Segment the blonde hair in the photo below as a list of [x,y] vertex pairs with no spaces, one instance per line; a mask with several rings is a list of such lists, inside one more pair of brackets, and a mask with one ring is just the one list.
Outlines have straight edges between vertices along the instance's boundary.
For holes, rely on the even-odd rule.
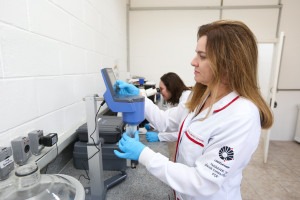
[[[212,83],[208,87],[200,83],[196,83],[194,87],[192,96],[189,102],[187,102],[187,107],[190,111],[194,111],[201,102],[206,98],[210,91],[215,90],[217,85],[225,78],[230,89],[236,91],[241,96],[253,102],[258,108],[260,113],[261,125],[262,128],[270,128],[273,123],[273,116],[269,107],[266,103],[261,95],[257,78],[257,71],[258,53],[256,39],[251,30],[243,23],[239,21],[220,20],[212,23],[201,26],[198,31],[197,39],[203,36],[207,36],[206,51],[207,57],[210,61],[213,77]],[[215,94],[212,98],[214,103],[216,98]]]

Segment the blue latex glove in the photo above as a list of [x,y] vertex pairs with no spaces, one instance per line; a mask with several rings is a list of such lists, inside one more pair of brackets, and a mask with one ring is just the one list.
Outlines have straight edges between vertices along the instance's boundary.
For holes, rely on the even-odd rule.
[[147,132],[146,134],[146,138],[148,142],[158,142],[159,141],[158,134],[157,132]]
[[139,95],[140,91],[139,90],[136,86],[133,85],[120,80],[117,80],[113,87],[117,94],[127,96],[134,96]]
[[115,155],[120,158],[123,158],[133,160],[138,160],[140,155],[142,151],[145,147],[145,145],[140,142],[139,139],[139,133],[137,130],[135,133],[135,137],[133,138],[129,137],[126,133],[123,133],[123,135],[119,142],[119,147],[122,152],[117,151],[119,150],[114,150]]
[[147,131],[151,130],[151,127],[149,123],[148,123],[144,125],[144,127]]

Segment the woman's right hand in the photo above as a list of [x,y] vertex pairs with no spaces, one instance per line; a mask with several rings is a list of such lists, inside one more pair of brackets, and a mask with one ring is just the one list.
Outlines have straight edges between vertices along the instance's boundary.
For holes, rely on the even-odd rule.
[[134,96],[139,95],[140,91],[139,90],[136,86],[133,85],[120,80],[117,80],[113,87],[114,87],[115,92],[120,95],[125,96]]

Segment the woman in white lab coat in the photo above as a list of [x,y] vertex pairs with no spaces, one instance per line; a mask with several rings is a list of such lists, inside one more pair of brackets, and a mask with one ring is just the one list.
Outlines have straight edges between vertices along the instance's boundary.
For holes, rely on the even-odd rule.
[[[160,109],[166,110],[174,107],[181,106],[185,107],[185,104],[190,96],[191,90],[189,87],[187,87],[183,81],[176,73],[172,72],[169,72],[161,76],[159,84],[160,92],[164,102],[166,102],[166,105],[162,105]],[[146,133],[146,137],[147,141],[151,142],[164,141],[168,141],[172,142],[177,140],[178,134],[178,129],[174,132],[165,132],[165,129],[160,129],[159,125],[157,128],[154,124],[148,125],[150,124],[146,124],[145,127],[148,131]]]
[[[191,63],[194,68],[194,78],[196,83],[193,88],[192,95],[185,108],[177,107],[164,112],[156,109],[146,98],[145,107],[145,112],[147,120],[171,131],[179,129],[176,151],[176,158],[174,162],[170,161],[167,157],[155,152],[140,142],[137,133],[135,138],[131,138],[124,133],[119,143],[119,147],[122,152],[115,151],[117,157],[137,160],[146,167],[149,172],[175,190],[176,200],[242,200],[240,189],[242,177],[242,172],[249,162],[258,145],[262,128],[270,128],[273,122],[273,116],[268,106],[262,98],[257,81],[257,67],[258,53],[256,39],[252,32],[244,23],[237,21],[225,21],[221,20],[201,26],[198,31],[198,40],[196,48],[196,55]],[[121,89],[127,92],[131,85],[121,84]]]
[[159,86],[160,92],[164,100],[168,105],[167,107],[169,108],[177,106],[179,103],[183,102],[185,103],[190,93],[190,88],[186,86],[182,79],[175,73],[173,72],[169,72],[165,74],[160,78]]

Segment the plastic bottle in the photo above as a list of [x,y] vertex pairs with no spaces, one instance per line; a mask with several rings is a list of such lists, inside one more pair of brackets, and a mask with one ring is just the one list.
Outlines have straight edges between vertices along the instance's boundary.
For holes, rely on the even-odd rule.
[[145,88],[144,85],[144,78],[139,78],[139,86],[140,94],[145,96],[146,94]]

